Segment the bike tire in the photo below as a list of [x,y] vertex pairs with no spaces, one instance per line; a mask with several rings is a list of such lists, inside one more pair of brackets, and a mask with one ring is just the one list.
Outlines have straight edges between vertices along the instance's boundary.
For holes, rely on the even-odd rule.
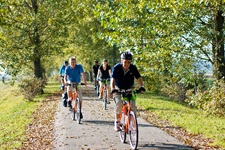
[[126,141],[126,133],[125,128],[126,120],[125,115],[122,111],[121,121],[120,122],[120,127],[119,136],[122,143],[125,143]]
[[81,116],[80,118],[81,114],[81,108],[80,99],[78,98],[76,99],[77,103],[76,116],[76,120],[79,125],[81,122]]
[[106,110],[107,106],[107,91],[105,89],[103,99],[103,109]]
[[133,150],[136,150],[138,145],[138,125],[136,115],[134,112],[134,111],[131,110],[129,116],[130,114],[130,121],[128,130],[130,145]]
[[99,84],[96,89],[97,98],[100,94],[99,89]]

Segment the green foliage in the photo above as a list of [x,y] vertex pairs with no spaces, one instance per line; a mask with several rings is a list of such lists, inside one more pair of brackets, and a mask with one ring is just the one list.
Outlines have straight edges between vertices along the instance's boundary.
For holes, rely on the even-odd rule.
[[209,89],[203,91],[199,90],[196,94],[191,95],[187,100],[188,101],[190,105],[197,107],[204,110],[209,114],[219,115],[220,116],[224,116],[225,114],[225,91],[225,81],[222,79],[218,81],[214,81],[214,82],[211,88],[210,86]]
[[[2,20],[0,28],[0,53],[1,51],[0,58],[2,61],[1,65],[7,73],[15,77],[19,72],[25,68],[32,68],[33,70],[42,71],[41,66],[36,69],[33,65],[45,58],[50,58],[50,56],[59,54],[66,45],[65,39],[68,35],[68,31],[66,25],[71,16],[70,12],[67,8],[71,5],[70,1],[57,2],[53,0],[41,1],[36,0],[30,1],[16,0],[18,1],[4,1],[1,5],[1,15]],[[45,64],[40,62],[40,66],[41,65]]]
[[25,98],[30,101],[33,101],[34,97],[41,91],[43,90],[44,82],[42,79],[39,79],[35,77],[31,76],[26,76],[25,78],[21,79],[21,80],[18,85],[20,88],[20,90]]
[[213,21],[214,16],[219,10],[224,12],[224,3],[216,1],[217,0],[203,2],[203,1],[164,1],[134,1],[116,0],[114,1],[98,1],[95,11],[95,14],[98,18],[105,30],[101,30],[99,35],[102,39],[106,39],[109,44],[117,43],[122,51],[129,49],[135,54],[136,54],[135,61],[147,77],[152,72],[156,73],[155,76],[157,76],[159,72],[169,71],[172,75],[183,79],[186,83],[193,82],[189,74],[194,72],[196,68],[196,63],[200,60],[213,64],[216,60],[213,60],[212,57],[217,49],[213,49],[213,45],[210,45],[217,33],[224,34],[219,31],[215,31],[214,25],[218,24],[215,20]]
[[185,84],[179,82],[179,78],[178,78],[174,76],[162,76],[160,81],[162,86],[161,86],[160,90],[160,94],[164,96],[168,97],[174,100],[174,101],[183,102],[184,102],[186,91],[186,89]]
[[[0,53],[1,65],[7,73],[15,76],[26,68],[31,70],[42,71],[51,76],[53,71],[58,71],[63,61],[71,56],[76,56],[78,63],[82,64],[86,72],[90,71],[94,60],[99,60],[99,62],[104,58],[108,59],[111,66],[120,61],[119,56],[122,51],[130,50],[134,55],[133,63],[136,64],[142,75],[145,77],[146,87],[150,90],[158,92],[162,88],[165,94],[168,91],[175,98],[183,90],[177,85],[188,86],[201,86],[201,81],[194,77],[199,70],[198,63],[206,62],[214,65],[214,74],[218,76],[223,67],[223,51],[224,21],[220,22],[220,18],[225,10],[224,1],[212,0],[199,1],[201,0],[188,1],[180,0],[176,1],[156,0],[129,1],[125,0],[91,1],[68,0],[60,1],[50,0],[40,1],[36,0],[30,1],[18,0],[16,1],[3,1],[0,6],[1,10],[0,17]],[[171,80],[171,78],[178,80],[170,84],[162,80]],[[169,91],[175,88],[176,92],[172,93]],[[38,10],[35,9],[36,2]],[[35,66],[36,62],[40,62]]]

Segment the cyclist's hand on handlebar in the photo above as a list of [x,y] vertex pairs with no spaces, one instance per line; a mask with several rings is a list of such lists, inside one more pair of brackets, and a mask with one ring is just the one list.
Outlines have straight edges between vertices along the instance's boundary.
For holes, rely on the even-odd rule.
[[111,93],[114,94],[118,93],[118,90],[117,89],[113,89]]
[[138,90],[138,91],[143,92],[147,91],[146,90],[144,87],[140,87]]

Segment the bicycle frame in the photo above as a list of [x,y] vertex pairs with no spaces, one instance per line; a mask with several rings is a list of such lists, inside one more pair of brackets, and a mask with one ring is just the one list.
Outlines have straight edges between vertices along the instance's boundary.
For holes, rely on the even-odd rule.
[[131,104],[130,99],[128,102],[124,102],[122,109],[124,113],[125,117],[125,123],[126,121],[125,128],[125,132],[128,133],[128,129],[130,124],[130,115],[127,115],[131,113],[129,112],[133,109],[131,109],[131,105],[130,102]]
[[[130,89],[128,90],[124,90],[117,93],[121,93],[119,94],[124,95],[128,96],[124,98],[126,98],[126,100],[123,100],[122,114],[121,118],[121,122],[119,134],[120,138],[123,143],[125,143],[126,139],[126,134],[129,134],[129,137],[130,145],[132,149],[136,149],[138,144],[138,125],[136,115],[136,113],[132,110],[131,101],[137,98],[132,96],[134,93],[138,93],[139,91],[130,90]],[[132,93],[133,91],[133,94]]]
[[72,86],[72,104],[74,101],[74,105],[71,106],[73,106],[72,110],[71,114],[72,112],[72,119],[77,121],[79,125],[81,121],[80,115],[81,111],[81,103],[79,98],[78,87],[80,84],[78,83],[73,83],[68,85]]
[[77,87],[79,85],[74,85],[73,83],[74,86],[72,88],[72,101],[75,101],[74,110],[76,110],[76,104],[78,96],[78,92]]
[[[122,110],[124,113],[126,117],[125,120],[126,118],[125,131],[127,133],[128,133],[128,129],[130,125],[130,115],[128,115],[132,110],[131,104],[131,100],[129,97],[127,100],[123,100],[123,105]],[[129,89],[130,90],[121,91],[123,92],[120,91],[121,94],[126,93],[130,93],[133,91]]]

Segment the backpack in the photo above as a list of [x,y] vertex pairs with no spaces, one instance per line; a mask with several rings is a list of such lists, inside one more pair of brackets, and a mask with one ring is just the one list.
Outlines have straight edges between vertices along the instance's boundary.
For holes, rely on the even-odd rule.
[[67,92],[64,92],[62,95],[62,102],[64,107],[67,107],[67,101],[68,97]]

